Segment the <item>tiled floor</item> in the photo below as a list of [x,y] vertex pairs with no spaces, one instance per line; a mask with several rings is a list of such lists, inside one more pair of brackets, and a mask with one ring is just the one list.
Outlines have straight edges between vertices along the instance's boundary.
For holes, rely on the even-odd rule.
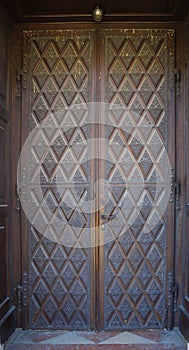
[[166,349],[175,350],[186,350],[188,346],[178,330],[174,329],[173,331],[163,331],[159,330],[155,331],[151,331],[117,332],[102,332],[98,333],[92,332],[79,332],[57,331],[52,332],[50,331],[27,331],[17,330],[8,341],[5,346],[5,350],[73,350],[117,350],[115,349],[124,350],[145,350],[149,349],[156,350],[162,350]]

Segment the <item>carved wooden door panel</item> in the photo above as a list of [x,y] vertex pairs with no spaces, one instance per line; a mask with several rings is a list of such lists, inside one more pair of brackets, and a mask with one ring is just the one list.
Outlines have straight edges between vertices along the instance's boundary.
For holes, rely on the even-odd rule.
[[[174,32],[161,30],[131,30],[102,30],[102,65],[104,69],[104,79],[102,89],[102,96],[108,105],[105,119],[104,136],[107,140],[106,146],[105,177],[105,206],[101,211],[101,219],[103,227],[102,235],[104,240],[107,244],[101,248],[100,271],[101,275],[100,280],[101,300],[104,299],[103,312],[104,317],[102,328],[109,329],[140,328],[161,328],[168,325],[171,308],[167,287],[167,280],[172,278],[171,269],[172,244],[170,238],[173,231],[173,212],[171,206],[168,202],[170,191],[170,163],[174,162],[172,155],[174,147],[174,134],[170,135],[172,145],[168,139],[168,130],[174,122],[174,116],[169,97],[173,96],[174,74]],[[168,227],[168,220],[172,228]]]
[[[24,326],[33,328],[72,329],[86,330],[93,329],[162,328],[168,325],[172,315],[172,300],[171,287],[173,243],[171,236],[173,229],[173,211],[171,205],[167,208],[170,186],[170,163],[174,166],[174,155],[170,151],[174,144],[170,135],[174,126],[173,104],[169,101],[174,97],[174,32],[170,30],[105,30],[77,30],[29,31],[24,32],[24,64],[29,69],[28,78],[23,75],[23,116],[30,116],[23,118],[23,136],[26,141],[20,159],[21,179],[21,202],[26,215],[30,222],[29,233],[24,223],[23,260],[25,283],[29,282],[28,291],[29,303],[25,302],[25,311],[29,316]],[[168,139],[168,126],[171,120],[170,134]]]
[[[87,203],[91,189],[90,183],[93,179],[90,160],[90,149],[87,145],[87,140],[91,138],[93,130],[87,122],[88,116],[88,102],[94,99],[92,85],[94,41],[94,31],[62,30],[49,32],[27,32],[25,36],[25,47],[28,66],[31,72],[25,92],[27,97],[29,90],[31,95],[30,111],[23,97],[23,109],[29,116],[29,124],[27,128],[26,135],[30,132],[30,137],[26,140],[25,148],[30,147],[29,155],[30,167],[24,166],[24,148],[21,157],[22,180],[27,181],[28,192],[22,191],[21,201],[26,214],[30,221],[29,238],[29,261],[26,255],[24,265],[29,264],[29,293],[30,297],[29,306],[29,319],[26,326],[37,328],[80,329],[89,329],[93,327],[93,273],[93,253],[86,241],[93,238],[88,236],[88,231],[92,225],[90,211],[85,212],[81,209],[80,200]],[[27,208],[24,207],[26,194],[31,205]]]

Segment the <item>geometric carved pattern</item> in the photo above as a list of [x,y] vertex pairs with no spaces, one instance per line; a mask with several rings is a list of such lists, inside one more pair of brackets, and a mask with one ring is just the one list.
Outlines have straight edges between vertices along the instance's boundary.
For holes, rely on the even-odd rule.
[[[102,36],[105,41],[104,49],[105,63],[105,102],[111,105],[107,123],[115,126],[107,130],[109,145],[107,151],[112,162],[106,162],[105,176],[107,181],[111,186],[111,199],[107,206],[108,214],[115,214],[115,209],[121,207],[125,197],[125,174],[128,181],[132,181],[133,177],[139,182],[144,179],[148,185],[144,189],[136,186],[134,195],[130,192],[127,209],[121,214],[119,223],[111,222],[105,225],[105,235],[109,229],[115,240],[104,245],[104,300],[98,302],[104,302],[104,329],[145,328],[155,328],[164,327],[166,308],[166,288],[165,284],[166,268],[166,213],[160,223],[148,233],[143,229],[156,196],[157,202],[162,193],[154,188],[154,166],[163,149],[158,143],[157,134],[167,149],[167,87],[173,84],[173,64],[166,48],[170,46],[169,37],[164,30],[129,30],[106,31],[102,29]],[[53,215],[47,218],[41,209],[32,214],[43,223],[45,234],[54,227],[51,223],[54,212],[67,224],[53,232],[58,240],[62,234],[82,240],[83,229],[90,226],[90,217],[81,212],[79,216],[76,210],[66,204],[71,198],[76,209],[79,205],[79,200],[89,198],[91,169],[87,161],[87,141],[90,130],[79,128],[80,124],[87,121],[87,103],[92,101],[92,57],[94,49],[94,40],[89,31],[76,32],[62,30],[51,35],[43,31],[31,40],[31,58],[32,76],[30,129],[37,127],[39,123],[44,122],[44,128],[40,128],[32,147],[34,159],[31,178],[34,184],[39,175],[44,198]],[[47,239],[31,227],[30,232],[30,327],[50,329],[90,329],[91,258],[89,249],[65,246]],[[132,207],[140,204],[141,197],[144,203],[140,209],[140,213],[131,226],[126,228],[126,224],[131,215]],[[58,194],[54,184],[57,178],[67,180],[67,188],[59,186]],[[147,152],[141,140],[151,140],[151,149]],[[32,195],[34,201],[39,204],[38,194],[34,187]],[[58,127],[62,123],[67,126],[67,132],[62,134]],[[72,192],[72,183],[77,183],[74,189],[78,196],[77,200]],[[76,109],[67,114],[67,110],[73,103]],[[125,114],[119,113],[122,107],[130,111]],[[42,158],[43,163],[39,174],[39,163]],[[149,122],[154,128],[146,128]],[[74,230],[75,225],[82,229]],[[68,147],[71,143],[77,147]],[[82,105],[82,110],[76,107]],[[69,223],[69,233],[66,227]]]
[[[65,205],[65,198],[72,194],[72,183],[78,181],[83,187],[74,188],[79,198],[75,199],[74,207],[78,207],[79,200],[88,193],[88,182],[90,178],[89,167],[85,169],[78,165],[84,163],[87,152],[85,145],[88,135],[88,130],[79,130],[78,126],[80,122],[86,122],[87,115],[86,105],[91,99],[91,60],[93,43],[89,32],[80,33],[74,38],[74,31],[62,31],[51,35],[44,32],[31,39],[31,52],[32,72],[30,129],[37,127],[39,123],[43,122],[45,126],[35,133],[35,140],[32,147],[34,158],[31,179],[33,184],[40,175],[40,183],[44,198],[52,215],[47,218],[50,225],[46,225],[45,210],[39,205],[36,214],[36,220],[44,221],[44,230],[43,235],[39,234],[34,227],[30,227],[30,264],[31,268],[30,291],[31,298],[30,309],[30,326],[34,328],[69,329],[90,329],[90,323],[90,250],[73,246],[69,247],[54,242],[47,238],[49,228],[58,239],[65,228],[64,236],[82,238],[82,229],[90,225],[90,218],[81,213],[79,219],[73,208]],[[67,188],[59,186],[58,190],[53,183],[62,178],[67,181]],[[58,227],[52,222],[55,211],[62,222],[62,227]],[[39,204],[39,197],[34,185],[32,189],[32,195],[36,203]],[[71,110],[69,115],[65,112],[73,102],[76,110]],[[81,226],[80,230],[74,230],[75,222]],[[66,132],[62,132],[60,125],[67,126]],[[39,161],[43,160],[39,175]],[[71,142],[77,146],[69,147]],[[65,224],[69,224],[69,233]]]
[[[168,107],[166,86],[169,86],[169,80],[174,67],[168,56],[167,43],[168,38],[166,31],[153,32],[137,30],[128,30],[124,33],[120,30],[102,31],[105,42],[105,84],[106,100],[110,105],[111,113],[108,114],[108,124],[114,125],[114,129],[109,135],[109,145],[107,149],[112,166],[106,170],[106,180],[111,183],[112,205],[109,204],[109,214],[114,214],[121,207],[126,195],[123,183],[123,173],[125,177],[125,183],[135,178],[136,182],[133,187],[126,189],[131,202],[130,207],[139,206],[140,212],[128,229],[126,224],[131,214],[129,210],[122,211],[118,221],[114,223],[115,219],[106,226],[105,235],[108,235],[108,229],[115,238],[122,222],[119,238],[106,245],[104,252],[105,277],[104,282],[104,307],[105,329],[123,328],[133,328],[164,327],[166,312],[165,302],[166,298],[166,213],[162,219],[161,225],[158,224],[154,230],[146,232],[143,227],[154,205],[156,215],[158,215],[158,210],[154,204],[154,197],[158,201],[159,196],[156,192],[153,176],[154,169],[154,164],[157,164],[162,151],[162,144],[167,148],[167,121]],[[137,177],[145,180],[145,188],[137,188]],[[151,140],[152,148],[145,150],[145,140]],[[119,111],[124,109],[129,112],[124,114]],[[140,205],[141,195],[143,199],[143,205]],[[158,136],[163,142],[157,143]],[[150,123],[152,128],[145,127]]]
[[37,328],[41,327],[48,328],[86,329],[89,321],[89,311],[88,294],[90,293],[88,280],[90,275],[89,266],[89,258],[87,250],[77,248],[66,251],[63,245],[59,245],[39,236],[33,227],[30,232],[30,242],[36,241],[35,248],[30,250],[31,258],[31,272],[33,279],[30,286],[32,294],[30,309],[31,327]]

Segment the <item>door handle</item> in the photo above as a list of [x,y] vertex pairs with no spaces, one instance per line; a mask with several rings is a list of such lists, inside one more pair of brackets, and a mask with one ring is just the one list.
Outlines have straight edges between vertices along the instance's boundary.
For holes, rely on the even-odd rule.
[[117,216],[115,215],[101,214],[101,218],[102,222],[101,227],[104,232],[105,227],[105,223],[107,223],[112,220]]
[[116,216],[117,215],[115,215],[101,214],[101,219],[105,221],[109,221],[114,219]]

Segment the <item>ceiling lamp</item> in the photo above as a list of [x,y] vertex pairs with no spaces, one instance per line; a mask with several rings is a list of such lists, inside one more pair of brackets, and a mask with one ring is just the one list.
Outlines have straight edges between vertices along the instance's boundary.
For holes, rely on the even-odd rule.
[[99,22],[102,20],[103,16],[103,10],[97,5],[95,9],[93,11],[93,17],[94,21]]

